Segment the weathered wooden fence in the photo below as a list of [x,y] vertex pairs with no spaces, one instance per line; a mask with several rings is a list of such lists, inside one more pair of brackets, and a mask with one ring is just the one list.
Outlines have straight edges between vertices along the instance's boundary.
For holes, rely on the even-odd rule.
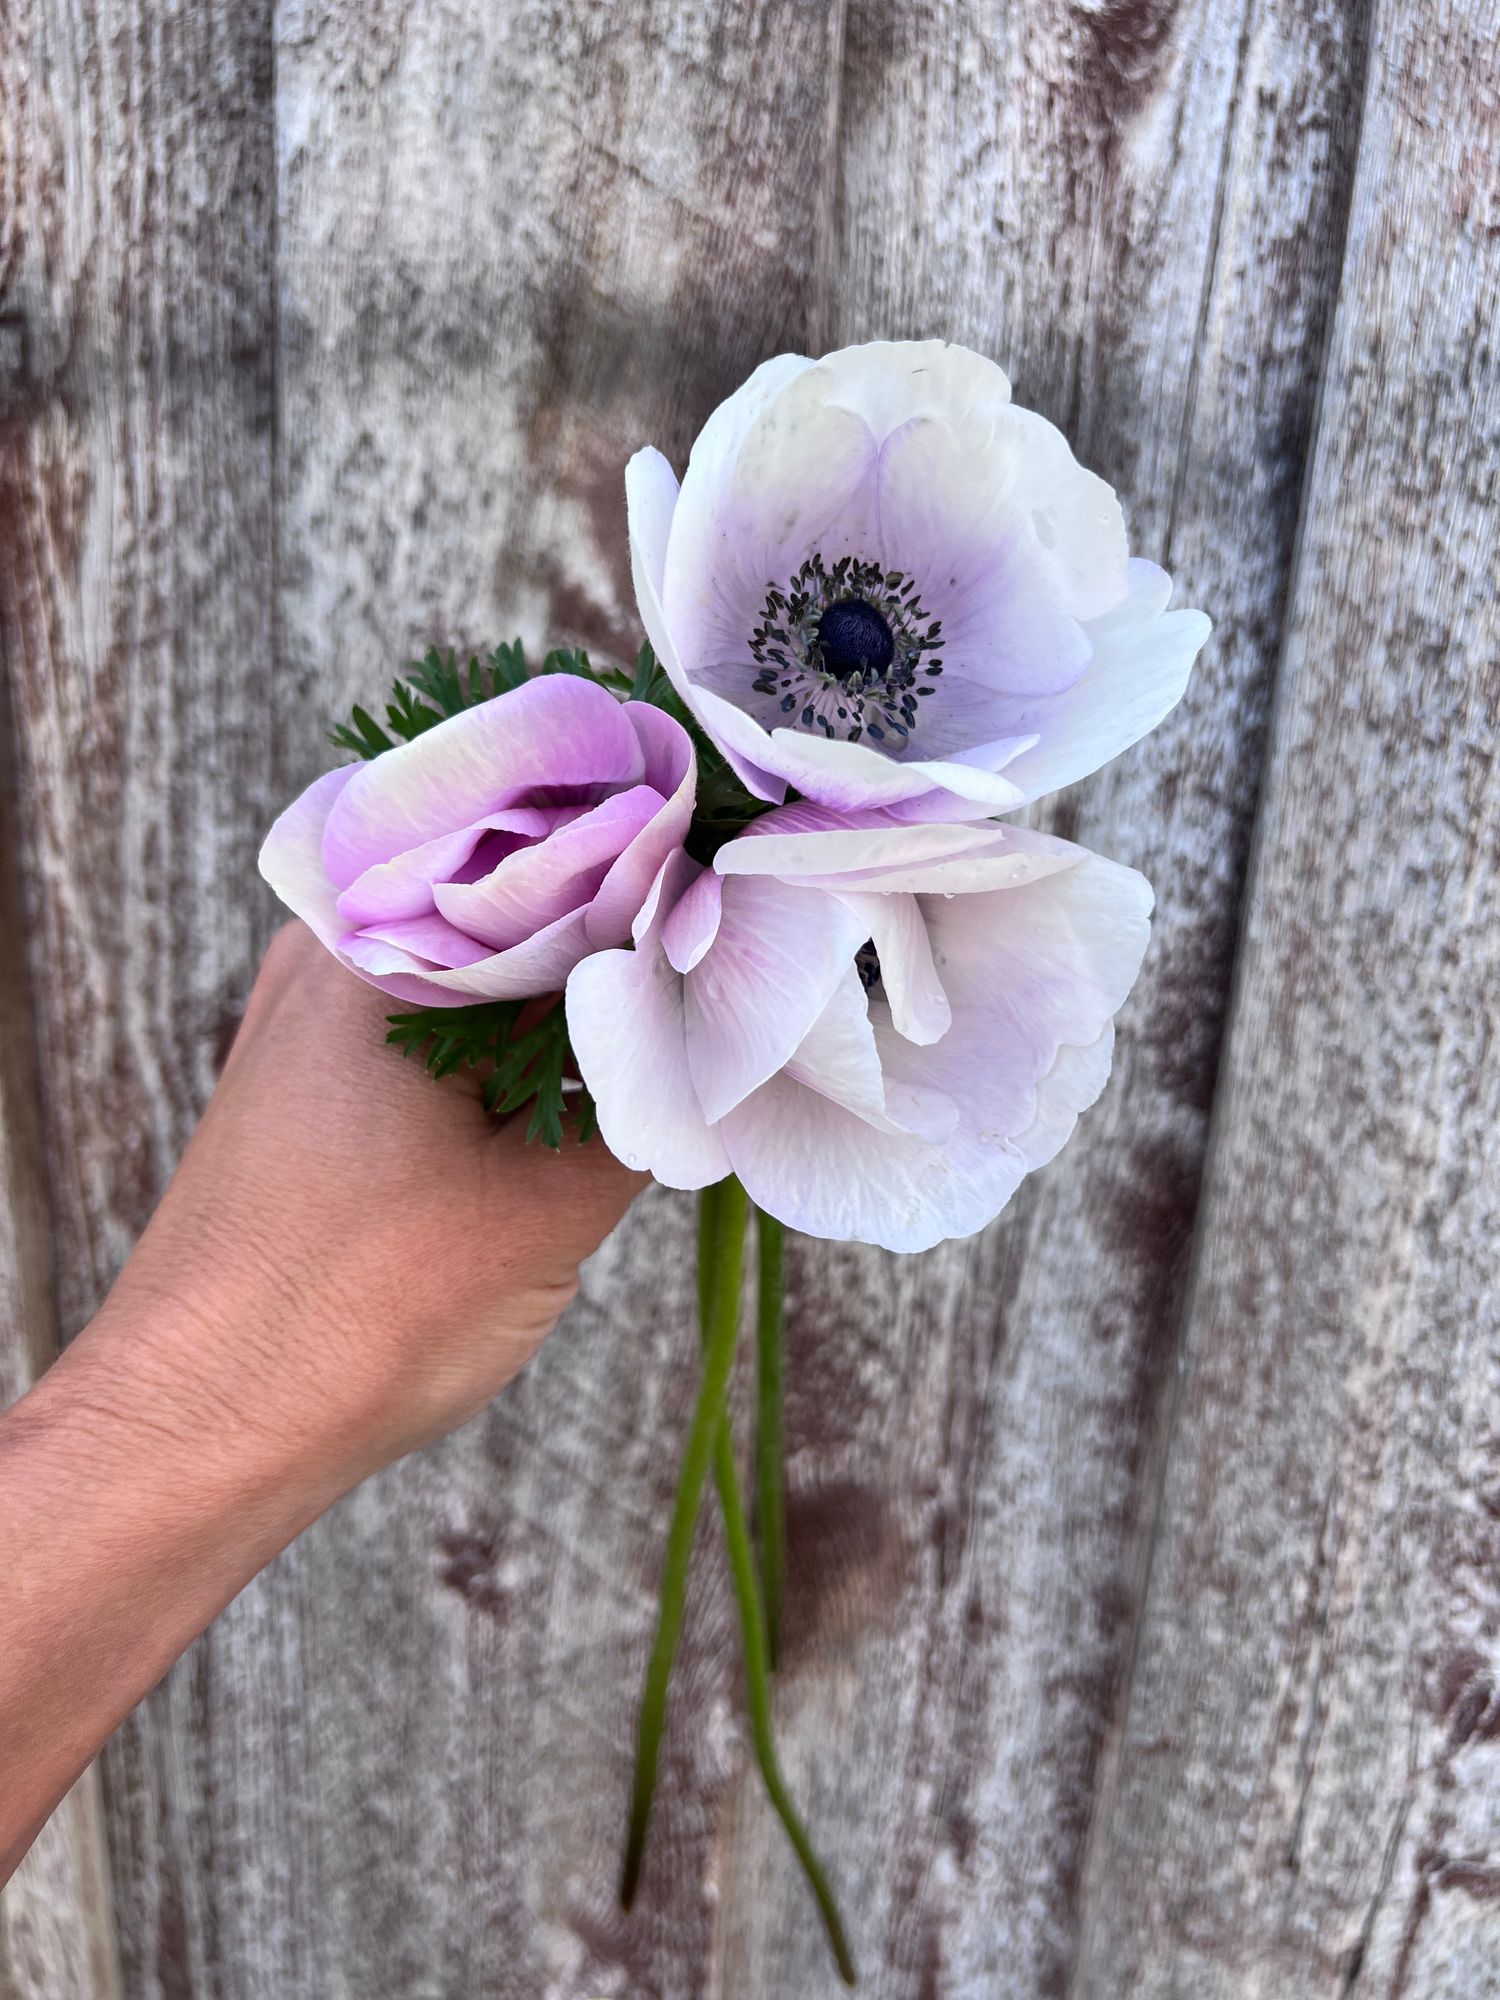
[[[791,1651],[776,1699],[785,1757],[840,1883],[876,2000],[1482,2000],[1500,1993],[1500,892],[1497,882],[1500,8],[1496,0],[431,0],[9,0],[0,47],[0,772],[5,776],[0,875],[0,1391],[12,1395],[91,1311],[145,1219],[199,1111],[275,914],[253,861],[272,810],[320,766],[322,721],[433,639],[557,636],[622,656],[634,648],[620,470],[644,440],[681,459],[703,415],[766,353],[938,332],[984,348],[1125,494],[1135,537],[1219,623],[1186,703],[1153,740],[1048,809],[1045,822],[1150,873],[1161,912],[1108,1099],[985,1237],[915,1261],[800,1245],[791,1260]],[[356,1493],[247,1591],[113,1742],[29,1859],[0,1915],[3,2000],[766,2000],[835,1990],[814,1918],[746,1758],[729,1602],[705,1546],[642,1907],[626,1921],[611,1893],[666,1501],[694,1372],[688,1203],[653,1191],[598,1260],[564,1330],[484,1420]]]

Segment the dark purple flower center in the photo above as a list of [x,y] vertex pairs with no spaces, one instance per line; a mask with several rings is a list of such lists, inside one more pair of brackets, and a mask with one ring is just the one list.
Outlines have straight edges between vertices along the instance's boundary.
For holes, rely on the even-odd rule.
[[748,638],[754,669],[750,692],[766,701],[765,726],[817,729],[826,739],[869,740],[899,755],[917,726],[920,702],[932,695],[942,674],[942,621],[926,613],[913,577],[845,554],[828,567],[815,552],[783,587],[770,582],[760,619]]
[[817,629],[817,646],[823,670],[845,683],[857,675],[884,677],[895,656],[895,642],[891,627],[879,610],[863,598],[851,597],[835,603],[822,612]]
[[865,991],[870,992],[880,983],[882,975],[878,953],[872,938],[867,940],[857,951],[855,958],[856,969]]

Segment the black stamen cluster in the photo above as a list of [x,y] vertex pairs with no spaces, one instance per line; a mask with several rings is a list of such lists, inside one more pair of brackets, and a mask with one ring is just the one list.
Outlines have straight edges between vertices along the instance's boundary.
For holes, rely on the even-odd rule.
[[917,702],[935,691],[932,684],[942,674],[942,625],[923,610],[914,578],[844,555],[829,568],[814,554],[784,588],[769,584],[761,618],[749,642],[757,670],[752,686],[758,694],[777,698],[781,712],[831,738],[905,741],[917,723]]

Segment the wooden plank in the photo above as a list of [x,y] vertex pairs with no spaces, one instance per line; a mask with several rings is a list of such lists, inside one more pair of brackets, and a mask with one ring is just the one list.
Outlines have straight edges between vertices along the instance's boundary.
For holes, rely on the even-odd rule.
[[[1260,726],[1344,188],[1338,125],[1359,57],[1340,15],[1245,8],[1239,45],[1205,5],[1122,10],[928,8],[822,17],[789,4],[742,9],[278,9],[283,675],[249,699],[185,665],[169,680],[153,614],[140,651],[116,654],[106,742],[78,748],[56,721],[30,722],[48,968],[72,965],[56,940],[120,936],[108,894],[123,879],[139,918],[196,924],[203,1002],[222,1007],[270,913],[219,898],[270,803],[316,765],[316,718],[430,636],[483,639],[513,622],[620,651],[630,643],[618,473],[627,449],[650,436],[680,460],[700,416],[767,350],[908,329],[949,331],[1003,355],[1019,382],[1133,498],[1138,541],[1171,560],[1226,623],[1191,716],[1052,821],[1157,873],[1165,898],[1157,955],[1114,1095],[1084,1141],[983,1244],[918,1263],[809,1251],[794,1259],[794,1646],[780,1700],[789,1759],[860,1919],[870,1992],[989,1994],[999,1965],[1022,1990],[1057,1991],[1070,1963],[1084,1828],[1125,1652],[1158,1408],[1202,1143]],[[222,1620],[117,1759],[116,1847],[131,1993],[827,1991],[821,1943],[744,1762],[727,1608],[711,1567],[689,1640],[645,1907],[626,1925],[611,1904],[626,1743],[650,1621],[662,1512],[691,1375],[686,1204],[654,1195],[600,1261],[567,1330],[485,1423],[355,1496]],[[73,1012],[104,1039],[50,1033],[70,1236],[93,1260],[68,1297],[76,1317],[145,1210],[206,1082],[201,1029],[151,1013],[112,1039],[103,970]],[[194,504],[229,542],[185,635],[205,658],[233,657],[275,596],[255,564],[263,463],[224,412],[225,379],[247,364],[214,350],[196,376],[197,408],[166,408],[169,469],[184,497],[161,533],[181,553]],[[264,359],[263,181],[233,148],[264,144],[257,16],[231,28],[227,109],[194,93],[211,64],[173,16],[161,102],[188,106],[169,134],[236,194],[219,244],[182,247],[220,333],[235,299]],[[138,848],[97,838],[72,877],[62,834],[80,805],[114,828],[157,824],[150,773],[180,774],[226,704],[244,739],[214,818],[193,794],[167,900],[145,897]],[[110,97],[126,67],[164,59],[125,28],[83,81],[103,105],[112,161],[142,144]],[[113,1198],[109,1131],[147,1124],[165,1134],[136,1197]],[[221,493],[189,495],[189,443],[240,468]],[[126,380],[140,410],[163,391],[128,326]],[[119,442],[121,466],[156,468],[146,421]],[[126,532],[107,574],[152,575]],[[144,949],[121,976],[131,993],[156,991]],[[102,430],[107,370],[81,405]],[[84,1095],[117,1087],[110,1129]],[[95,599],[57,587],[61,623]],[[97,530],[80,575],[104,573]]]
[[[831,24],[794,0],[737,7],[491,6],[468,0],[441,10],[344,4],[278,8],[281,603],[291,699],[281,712],[290,786],[327,762],[320,719],[355,695],[368,698],[427,640],[571,637],[621,657],[637,645],[624,543],[623,462],[648,438],[682,458],[705,412],[768,351],[804,342],[819,237]],[[712,1545],[682,1664],[664,1800],[642,1906],[628,1922],[616,1905],[629,1753],[675,1460],[695,1381],[691,1203],[654,1195],[590,1272],[583,1301],[540,1360],[479,1425],[368,1486],[302,1541],[241,1607],[232,1662],[221,1634],[190,1748],[204,1766],[217,1930],[193,1962],[227,1994],[551,1994],[701,1992],[711,1980],[726,1804],[743,1771],[728,1607]],[[245,1818],[286,1824],[291,1856],[226,1865],[222,1844]],[[202,1872],[200,1856],[174,1841],[174,1868]]]
[[1237,998],[1184,1347],[1180,1403],[1117,1783],[1093,1855],[1078,1996],[1476,2000],[1500,1991],[1500,1567],[1500,1372],[1500,1068],[1493,1009],[1500,978],[1500,679],[1495,580],[1500,442],[1500,251],[1493,162],[1500,89],[1500,12],[1491,0],[1383,0],[1373,13],[1371,73],[1346,263],[1303,525]]
[[[0,2000],[49,2000],[63,1993],[81,2000],[118,2000],[119,1986],[98,1773],[92,1768],[77,1783],[0,1896]],[[23,1394],[57,1351],[51,1288],[50,1223],[37,1089],[33,1014],[22,952],[10,951],[0,962],[0,1410]],[[24,934],[8,708],[0,679],[0,936],[14,940]],[[0,544],[0,604],[11,600],[19,579],[4,544]],[[13,79],[0,73],[0,92]]]
[[[509,133],[557,119],[555,73],[519,31],[466,30],[440,46],[409,24],[391,113],[375,127],[342,103],[376,55],[351,21],[290,33],[281,68],[285,128],[309,157],[286,159],[288,530],[292,653],[336,672],[335,633],[475,636],[476,603],[624,648],[630,615],[620,564],[618,468],[629,443],[654,435],[679,457],[710,399],[775,344],[941,327],[1009,356],[1023,388],[1133,493],[1144,546],[1174,555],[1172,526],[1229,626],[1192,726],[1092,790],[1071,824],[1148,867],[1166,855],[1162,969],[1134,1018],[1157,1019],[1087,1146],[983,1246],[912,1264],[821,1248],[796,1257],[793,1543],[800,1627],[780,1699],[789,1757],[860,1919],[872,1991],[989,1991],[999,1962],[1043,1990],[1066,1970],[1094,1764],[1124,1654],[1153,1424],[1201,1149],[1268,674],[1346,189],[1337,121],[1358,73],[1352,36],[1278,12],[1243,56],[1207,10],[1179,10],[1148,49],[1082,48],[1072,15],[1021,28],[965,10],[851,21],[846,53],[792,50],[814,108],[734,79],[740,176],[731,191],[717,150],[730,113],[692,61],[690,25],[612,45],[623,102],[558,162],[528,157],[517,196],[551,218],[516,286],[545,284],[545,310],[502,317],[483,295],[491,210],[510,198]],[[342,1815],[402,1789],[425,1848],[486,1887],[457,1920],[438,1884],[345,1870],[334,1905],[347,1963],[487,1967],[497,1953],[552,1993],[627,1982],[649,1991],[825,1991],[824,1948],[740,1752],[679,1737],[643,1911],[627,1926],[609,1908],[616,1799],[653,1585],[654,1525],[670,1468],[654,1439],[683,1409],[650,1375],[684,1354],[681,1205],[656,1198],[593,1279],[594,1312],[630,1329],[627,1363],[573,1330],[489,1422],[498,1469],[475,1466],[466,1444],[392,1479],[405,1503],[368,1504],[364,1533],[395,1540],[379,1576],[355,1529],[309,1591],[327,1613],[311,1734]],[[722,1598],[710,1600],[689,1652],[679,1717],[732,1714]],[[815,158],[785,149],[843,89],[842,146],[827,263],[807,265],[823,224]],[[430,1685],[459,1643],[431,1586],[434,1564],[503,1626]],[[755,235],[707,219],[750,198],[784,231],[787,297],[750,258]],[[453,189],[451,208],[373,202],[377,165],[399,185]],[[597,107],[595,27],[585,16],[567,94]],[[359,1659],[367,1712],[324,1693],[343,1659]],[[603,1474],[629,1534],[580,1499]],[[395,1765],[391,1742],[420,1743],[421,1789]],[[666,75],[670,104],[632,117],[649,80]],[[631,1580],[627,1605],[600,1603],[599,1572]],[[507,1828],[503,1859],[454,1828]],[[353,1629],[339,1579],[354,1575],[368,1604]],[[538,322],[561,351],[526,373]],[[548,1653],[580,1664],[566,1692],[548,1675]],[[1261,299],[1258,266],[1271,259],[1284,291]],[[773,162],[746,176],[743,161],[780,138]],[[481,200],[471,149],[502,192]],[[1026,217],[1027,233],[996,236],[994,217]],[[374,1680],[369,1648],[409,1691]],[[673,1271],[664,1329],[657,1271]],[[753,55],[779,24],[757,15]]]
[[[842,1253],[820,1281],[821,1250],[801,1254],[793,1359],[793,1558],[826,1598],[782,1693],[783,1737],[816,1822],[833,1829],[874,1993],[1045,1996],[1065,1991],[1076,1947],[1086,1834],[1129,1652],[1206,1130],[1307,438],[1347,210],[1349,130],[1363,53],[1346,7],[975,8],[958,4],[851,12],[844,79],[839,240],[829,338],[946,330],[1004,359],[1019,395],[1065,427],[1083,458],[1121,486],[1138,547],[1166,561],[1219,626],[1184,706],[1155,738],[1048,810],[1044,822],[1146,870],[1160,903],[1146,973],[1122,1023],[1116,1079],[1067,1151],[980,1242],[902,1266]],[[735,1995],[829,1991],[826,1970],[773,1827],[751,1799],[740,1817],[742,1878],[724,1990]]]
[[[86,1319],[150,1211],[205,1098],[270,917],[249,889],[258,838],[279,791],[266,716],[273,683],[270,5],[109,2],[89,10],[25,0],[5,41],[4,425],[0,467],[3,653],[16,750],[19,830],[43,1100],[55,1297],[64,1337]],[[200,1758],[188,1723],[209,1650],[165,1687],[115,1740],[104,1764],[125,1992],[214,1991],[188,1964],[214,1923],[210,1857],[179,1867],[205,1832]],[[91,1793],[86,1786],[52,1826],[30,1864],[76,1882],[86,1910],[99,1891],[87,1840]],[[55,1959],[16,1974],[50,1996],[111,1990],[100,1948],[78,1933],[62,1978]],[[234,1868],[244,1853],[230,1846],[216,1865]]]

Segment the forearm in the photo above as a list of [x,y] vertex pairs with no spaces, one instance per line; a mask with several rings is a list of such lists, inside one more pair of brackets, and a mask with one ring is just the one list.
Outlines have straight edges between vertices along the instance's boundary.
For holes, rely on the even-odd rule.
[[614,1224],[640,1182],[597,1144],[528,1149],[522,1127],[496,1128],[481,1106],[477,1079],[448,1078],[441,1087],[384,1048],[386,1001],[348,976],[295,926],[272,946],[212,1102],[150,1226],[101,1313],[35,1389],[0,1420],[0,1881],[4,1880],[78,1771],[205,1625],[291,1538],[363,1477],[477,1414],[536,1350],[575,1289],[579,1264]]
[[138,1306],[111,1304],[33,1391],[0,1419],[0,1881],[6,1880],[64,1792],[107,1737],[211,1619],[266,1563],[359,1476],[345,1454],[310,1444],[288,1424],[279,1443],[269,1427],[252,1426],[230,1384],[210,1388],[192,1359],[199,1330],[164,1306],[144,1320]]

